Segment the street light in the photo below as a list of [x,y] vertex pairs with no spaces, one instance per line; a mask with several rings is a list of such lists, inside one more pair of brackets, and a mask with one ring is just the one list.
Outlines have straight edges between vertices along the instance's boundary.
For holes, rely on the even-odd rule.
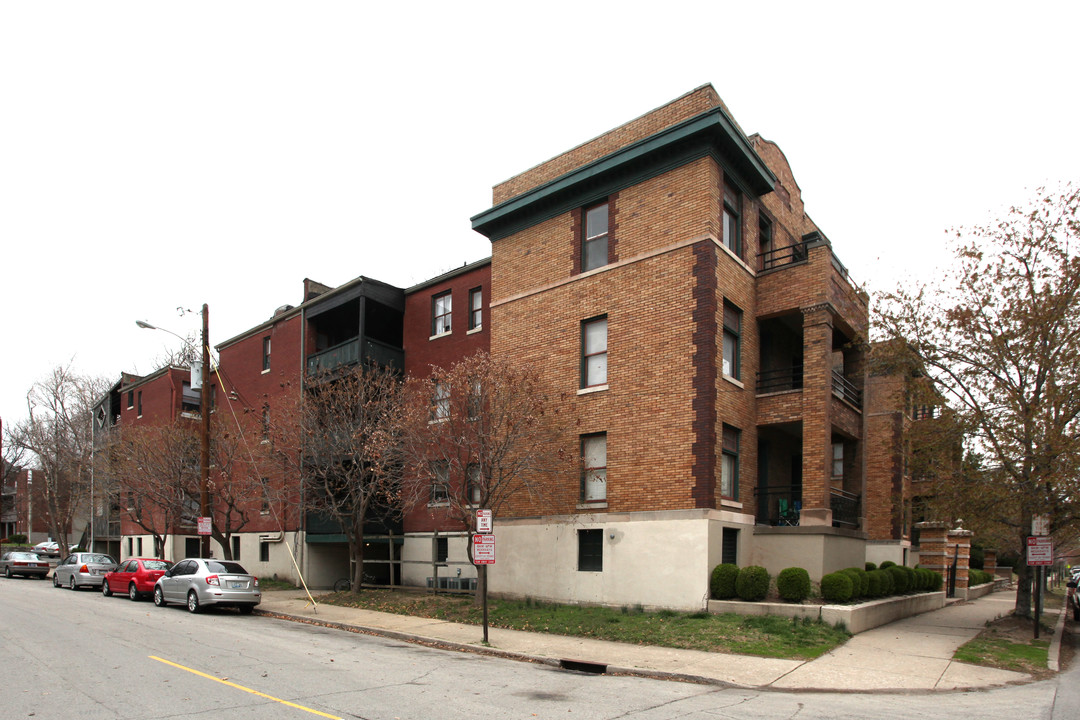
[[[210,375],[208,317],[208,305],[204,303],[202,307],[202,323],[201,354],[202,359],[200,397],[201,422],[200,485],[200,518],[209,518],[212,534],[212,516],[210,512],[209,487],[210,404],[210,391],[209,387]],[[200,539],[200,557],[210,558],[210,534],[201,534]],[[166,329],[155,326],[145,321],[136,320],[137,326],[144,329],[162,330],[174,335],[190,345],[187,340]]]

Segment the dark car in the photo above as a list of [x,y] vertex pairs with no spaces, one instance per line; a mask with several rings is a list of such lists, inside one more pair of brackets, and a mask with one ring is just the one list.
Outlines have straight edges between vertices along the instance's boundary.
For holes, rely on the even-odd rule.
[[37,554],[23,551],[12,551],[4,554],[0,560],[0,570],[7,579],[16,575],[27,577],[45,578],[49,571],[50,565],[48,561],[40,558]]
[[155,585],[153,598],[155,605],[161,607],[171,602],[186,604],[189,611],[193,613],[208,605],[218,605],[236,607],[243,613],[248,614],[262,601],[258,578],[248,573],[240,563],[232,561],[196,558],[188,558],[178,562],[158,579]]
[[102,585],[102,592],[104,596],[108,597],[114,594],[126,594],[133,601],[152,595],[156,581],[169,569],[170,565],[166,560],[155,558],[131,558],[120,563],[117,569],[104,575]]

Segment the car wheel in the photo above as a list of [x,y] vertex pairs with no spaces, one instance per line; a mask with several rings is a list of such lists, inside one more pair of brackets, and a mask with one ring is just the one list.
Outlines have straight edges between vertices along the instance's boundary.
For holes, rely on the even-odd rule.
[[238,606],[240,614],[247,615],[252,614],[255,606],[248,604]]
[[1073,617],[1075,622],[1080,622],[1080,604],[1074,604],[1073,611]]
[[201,609],[196,591],[192,590],[187,594],[187,609],[192,613],[197,613]]
[[5,577],[11,580],[12,576],[11,568],[9,567],[6,568],[5,569]]
[[103,579],[102,586],[102,593],[104,597],[111,597],[113,593],[112,592],[108,582]]
[[52,577],[53,586],[57,588],[61,587],[60,586],[59,580],[54,571],[54,573]]
[[153,601],[156,606],[161,607],[165,607],[167,603],[164,598],[162,590],[160,587],[155,587],[153,597]]
[[75,591],[78,589],[77,586],[74,574],[70,578],[68,587],[71,591]]
[[137,601],[139,598],[139,594],[136,586],[134,582],[129,584],[128,591],[128,596],[131,601]]

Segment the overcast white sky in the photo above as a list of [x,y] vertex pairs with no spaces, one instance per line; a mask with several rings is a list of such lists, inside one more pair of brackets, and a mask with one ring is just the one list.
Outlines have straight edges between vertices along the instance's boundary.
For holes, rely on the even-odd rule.
[[1080,3],[841,2],[447,2],[279,2],[66,2],[0,3],[0,416],[9,426],[26,415],[25,393],[54,366],[70,363],[84,373],[118,378],[120,371],[146,372],[177,340],[164,333],[136,329],[141,318],[184,335],[199,328],[198,315],[178,316],[176,308],[210,306],[212,344],[267,320],[278,305],[299,303],[305,276],[335,286],[362,274],[405,287],[490,254],[490,242],[470,229],[469,217],[491,206],[490,186],[710,81],[748,134],[758,132],[785,150],[811,214],[855,278],[872,290],[889,288],[948,259],[941,251],[946,227],[984,222],[1043,184],[1074,180],[1080,170],[1076,41]]

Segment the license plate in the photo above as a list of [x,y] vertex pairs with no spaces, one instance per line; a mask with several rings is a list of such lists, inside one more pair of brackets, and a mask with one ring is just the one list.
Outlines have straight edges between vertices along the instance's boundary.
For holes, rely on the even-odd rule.
[[230,581],[228,586],[232,589],[240,589],[244,588],[246,584],[242,582]]

